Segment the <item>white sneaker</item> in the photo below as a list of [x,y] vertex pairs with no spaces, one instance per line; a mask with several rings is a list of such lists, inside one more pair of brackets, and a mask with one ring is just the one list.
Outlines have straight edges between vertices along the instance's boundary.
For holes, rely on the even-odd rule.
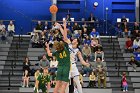
[[134,69],[134,72],[136,72],[136,69]]
[[22,85],[23,88],[26,86]]
[[82,75],[85,77],[86,75],[87,74]]
[[125,92],[125,90],[122,91]]
[[126,92],[128,91],[127,89]]
[[28,88],[30,86],[27,85],[26,87]]

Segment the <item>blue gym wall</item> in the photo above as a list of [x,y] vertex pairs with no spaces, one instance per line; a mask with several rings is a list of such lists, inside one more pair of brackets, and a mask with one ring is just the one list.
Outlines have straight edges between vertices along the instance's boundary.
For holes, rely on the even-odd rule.
[[[49,11],[49,8],[51,4],[51,0],[0,0],[0,13],[1,11],[0,17],[0,21],[1,19],[6,20],[11,20],[11,19],[15,20],[16,30],[16,34],[26,34],[27,32],[31,32],[32,28],[32,23],[31,21],[35,19],[44,20],[49,20],[51,19],[51,15]],[[23,30],[21,33],[21,28],[23,28]],[[5,22],[6,25],[9,23]]]
[[[135,21],[135,0],[61,0],[57,0],[57,3],[59,10],[57,14],[57,20],[62,20],[63,17],[65,17],[69,9],[70,15],[76,19],[74,20],[81,20],[81,18],[88,18],[91,12],[100,20],[105,20],[105,8],[107,7],[109,8],[108,13],[108,20],[110,20],[114,22],[116,22],[117,18],[121,18],[124,15],[129,18],[131,22]],[[19,34],[21,33],[21,26],[23,28],[23,32],[22,33],[25,34],[30,31],[32,30],[32,24],[34,24],[30,21],[35,19],[40,20],[51,20],[51,15],[49,11],[49,8],[51,4],[51,0],[0,0],[0,13],[1,11],[0,17],[0,21],[1,19],[5,20],[9,20],[11,19],[15,20],[16,28],[16,33]],[[100,4],[99,5],[95,10],[93,7],[93,3],[96,1]]]

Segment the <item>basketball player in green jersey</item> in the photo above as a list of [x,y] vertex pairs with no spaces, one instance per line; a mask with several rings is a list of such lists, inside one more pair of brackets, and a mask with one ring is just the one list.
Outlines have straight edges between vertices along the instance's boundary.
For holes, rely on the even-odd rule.
[[65,90],[67,85],[69,81],[70,64],[70,54],[69,49],[67,44],[64,44],[64,42],[60,41],[61,42],[55,41],[53,47],[54,45],[55,50],[57,51],[53,53],[50,52],[49,46],[50,45],[46,42],[45,46],[46,44],[46,49],[48,56],[55,56],[58,62],[58,66],[56,80],[56,84],[54,90],[54,92],[52,93],[58,93],[59,88],[61,91],[60,93],[65,93]]
[[40,88],[42,91],[42,93],[50,93],[48,92],[50,88],[50,75],[48,73],[48,68],[47,67],[43,69],[43,73],[40,73],[35,83],[34,93],[39,93]]

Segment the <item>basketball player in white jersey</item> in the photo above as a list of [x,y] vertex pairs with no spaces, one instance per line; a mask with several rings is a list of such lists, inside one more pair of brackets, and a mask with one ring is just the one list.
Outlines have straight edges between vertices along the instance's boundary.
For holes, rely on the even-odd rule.
[[[60,26],[60,30],[64,38],[64,40],[67,44],[68,42],[70,53],[71,68],[70,73],[71,79],[72,77],[77,87],[78,91],[78,93],[84,93],[82,91],[82,87],[80,83],[79,77],[79,73],[78,69],[76,65],[76,63],[79,57],[79,59],[82,65],[89,66],[90,66],[90,64],[85,62],[83,59],[82,55],[80,51],[77,47],[78,47],[78,39],[75,39],[71,42],[67,37],[67,33],[66,22],[63,23],[64,29],[61,27]],[[68,93],[68,87],[66,90],[66,93]]]

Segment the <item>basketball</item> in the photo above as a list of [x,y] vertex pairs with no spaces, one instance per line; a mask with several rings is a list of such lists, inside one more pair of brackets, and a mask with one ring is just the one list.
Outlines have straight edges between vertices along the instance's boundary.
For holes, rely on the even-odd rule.
[[50,12],[53,14],[57,13],[58,9],[56,5],[52,5],[51,7],[50,5]]

